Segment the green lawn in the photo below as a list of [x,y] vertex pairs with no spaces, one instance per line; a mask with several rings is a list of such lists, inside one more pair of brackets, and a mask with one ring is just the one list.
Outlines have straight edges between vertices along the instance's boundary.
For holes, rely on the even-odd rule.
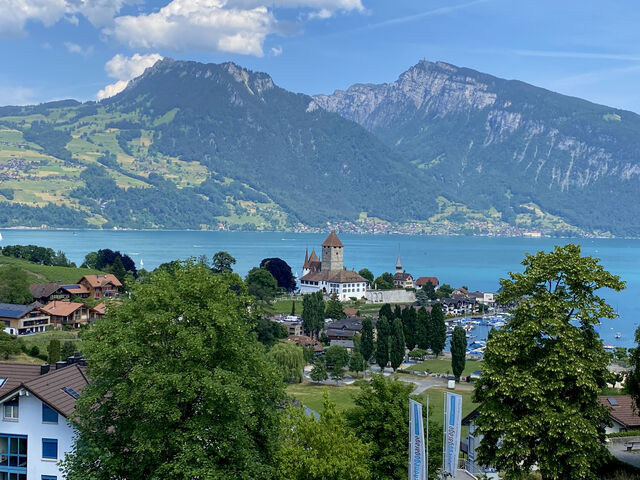
[[279,299],[273,302],[271,306],[275,314],[281,314],[290,315],[292,307],[292,303],[295,302],[295,311],[296,315],[302,315],[302,297],[299,296],[300,300],[284,299]]
[[50,340],[57,339],[62,343],[70,341],[78,342],[78,331],[51,330],[44,332],[20,337],[27,348],[31,348],[33,345],[37,346],[41,353],[46,353]]
[[[419,363],[414,364],[407,368],[408,371],[425,371],[431,373],[452,373],[451,360],[449,359],[430,359]],[[463,371],[462,376],[470,375],[473,371],[481,369],[482,361],[478,360],[470,360],[466,359],[465,368]]]
[[328,390],[331,401],[335,402],[338,410],[343,410],[353,406],[353,396],[360,391],[360,387],[354,386],[341,386],[319,385],[307,383],[302,383],[298,384],[292,384],[287,386],[287,393],[306,406],[320,413],[323,407],[323,396],[325,389]]
[[75,268],[65,267],[48,266],[36,264],[25,260],[0,255],[0,269],[5,265],[15,265],[21,267],[29,273],[34,283],[59,281],[63,283],[69,284],[78,282],[84,275],[101,273],[100,271],[92,269]]
[[[449,391],[458,394],[462,396],[462,416],[463,418],[474,410],[479,405],[472,402],[473,389],[456,389],[454,392],[443,387],[433,387],[418,396],[426,400],[426,395],[429,394],[429,407],[431,414],[430,420],[442,426],[444,418],[444,392]],[[468,427],[463,427],[462,432],[462,438],[466,437],[468,432]]]

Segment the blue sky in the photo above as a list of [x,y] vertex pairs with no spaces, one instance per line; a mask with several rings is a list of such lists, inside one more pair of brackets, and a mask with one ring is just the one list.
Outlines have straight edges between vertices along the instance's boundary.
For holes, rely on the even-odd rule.
[[399,74],[422,59],[448,62],[505,78],[517,79],[559,92],[640,113],[640,11],[634,1],[620,0],[616,2],[553,0],[179,0],[6,0],[0,3],[0,45],[2,53],[0,72],[0,105],[34,103],[64,98],[91,100],[117,92],[133,76],[162,56],[206,62],[233,61],[250,69],[268,72],[280,86],[299,93],[328,93],[359,82],[379,83],[395,80]]

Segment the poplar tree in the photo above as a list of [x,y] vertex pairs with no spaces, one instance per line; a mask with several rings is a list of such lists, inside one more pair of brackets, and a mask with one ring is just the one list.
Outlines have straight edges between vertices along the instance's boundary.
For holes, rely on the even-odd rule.
[[436,357],[443,351],[446,344],[446,335],[447,329],[445,321],[445,317],[440,304],[434,304],[431,311],[430,320],[428,327],[428,331],[429,347],[436,356]]
[[402,321],[404,337],[407,349],[411,350],[415,347],[416,343],[417,316],[415,308],[411,306],[404,309],[402,313]]
[[493,332],[487,342],[481,376],[474,393],[474,400],[480,404],[475,424],[483,438],[478,449],[478,463],[492,465],[511,479],[527,473],[536,467],[543,480],[575,480],[595,477],[595,469],[608,455],[605,445],[605,426],[608,422],[608,410],[598,402],[598,395],[610,377],[607,369],[609,358],[595,329],[601,318],[616,318],[615,311],[595,292],[603,287],[619,291],[625,288],[625,283],[604,269],[596,258],[581,255],[580,246],[570,244],[563,247],[556,246],[552,252],[524,256],[524,273],[510,273],[508,279],[501,279],[502,293],[497,297],[500,304],[518,303],[507,326]]
[[367,318],[363,319],[362,326],[361,342],[360,347],[360,352],[367,363],[372,356],[374,348],[373,330],[371,318]]
[[387,317],[383,316],[378,319],[376,327],[377,329],[376,352],[375,354],[376,362],[383,371],[389,361],[389,345],[391,330],[391,326]]
[[430,315],[424,306],[417,311],[416,326],[416,342],[419,349],[427,350],[429,347],[428,329],[430,319]]
[[394,371],[398,368],[404,359],[405,351],[405,341],[402,322],[400,318],[395,318],[392,327],[392,335],[390,341],[390,354],[389,354],[391,365]]
[[452,371],[456,381],[460,381],[460,377],[465,368],[466,358],[466,352],[467,342],[465,329],[459,326],[456,326],[453,331],[451,343],[451,355]]
[[323,294],[320,290],[303,296],[303,310],[302,314],[304,330],[307,335],[317,338],[320,331],[324,328],[325,308]]

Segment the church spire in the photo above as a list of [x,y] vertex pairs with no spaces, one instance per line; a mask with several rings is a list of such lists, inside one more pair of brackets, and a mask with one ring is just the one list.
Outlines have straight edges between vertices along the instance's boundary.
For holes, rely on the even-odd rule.
[[403,269],[402,263],[400,255],[400,253],[398,250],[398,254],[396,264],[396,273],[401,273]]

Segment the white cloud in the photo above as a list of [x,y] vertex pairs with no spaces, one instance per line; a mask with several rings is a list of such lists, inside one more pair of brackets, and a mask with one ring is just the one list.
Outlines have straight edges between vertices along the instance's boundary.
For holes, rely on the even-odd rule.
[[11,86],[0,86],[0,105],[27,105],[36,103],[35,92],[30,88]]
[[48,27],[54,24],[64,17],[72,23],[76,23],[78,19],[76,15],[81,15],[88,19],[95,27],[102,27],[108,25],[112,22],[113,18],[120,10],[124,4],[134,0],[1,0],[0,5],[0,36],[8,37],[25,36],[25,25],[31,21],[37,21]]
[[138,16],[123,16],[116,18],[113,33],[116,39],[131,48],[157,49],[167,49],[175,51],[194,49],[209,51],[220,51],[261,56],[263,41],[267,34],[274,30],[276,21],[266,7],[258,7],[247,10],[225,8],[225,0],[174,0],[157,12]]
[[97,93],[97,99],[100,100],[116,95],[126,88],[130,80],[142,74],[146,68],[153,66],[157,61],[162,60],[162,56],[156,53],[143,55],[137,53],[129,57],[119,54],[116,55],[105,64],[105,70],[109,77],[119,80],[112,84],[108,85]]
[[283,50],[284,49],[280,46],[276,47],[272,47],[271,50],[271,55],[274,56],[279,56],[282,54]]
[[100,100],[111,97],[119,93],[125,89],[128,84],[128,81],[119,81],[108,85],[103,89],[99,90],[96,96],[97,100]]
[[284,33],[285,27],[275,18],[271,8],[309,8],[313,10],[308,18],[329,18],[337,11],[354,11],[363,12],[364,8],[360,0],[173,0],[158,11],[146,14],[116,17],[114,28],[108,30],[117,40],[130,48],[153,49],[162,49],[174,51],[196,50],[225,52],[260,56],[264,55],[263,44],[266,36],[273,33]]
[[86,57],[90,56],[94,50],[94,46],[90,45],[86,47],[82,47],[81,45],[76,44],[72,42],[65,42],[64,44],[67,49],[70,53],[74,53]]

